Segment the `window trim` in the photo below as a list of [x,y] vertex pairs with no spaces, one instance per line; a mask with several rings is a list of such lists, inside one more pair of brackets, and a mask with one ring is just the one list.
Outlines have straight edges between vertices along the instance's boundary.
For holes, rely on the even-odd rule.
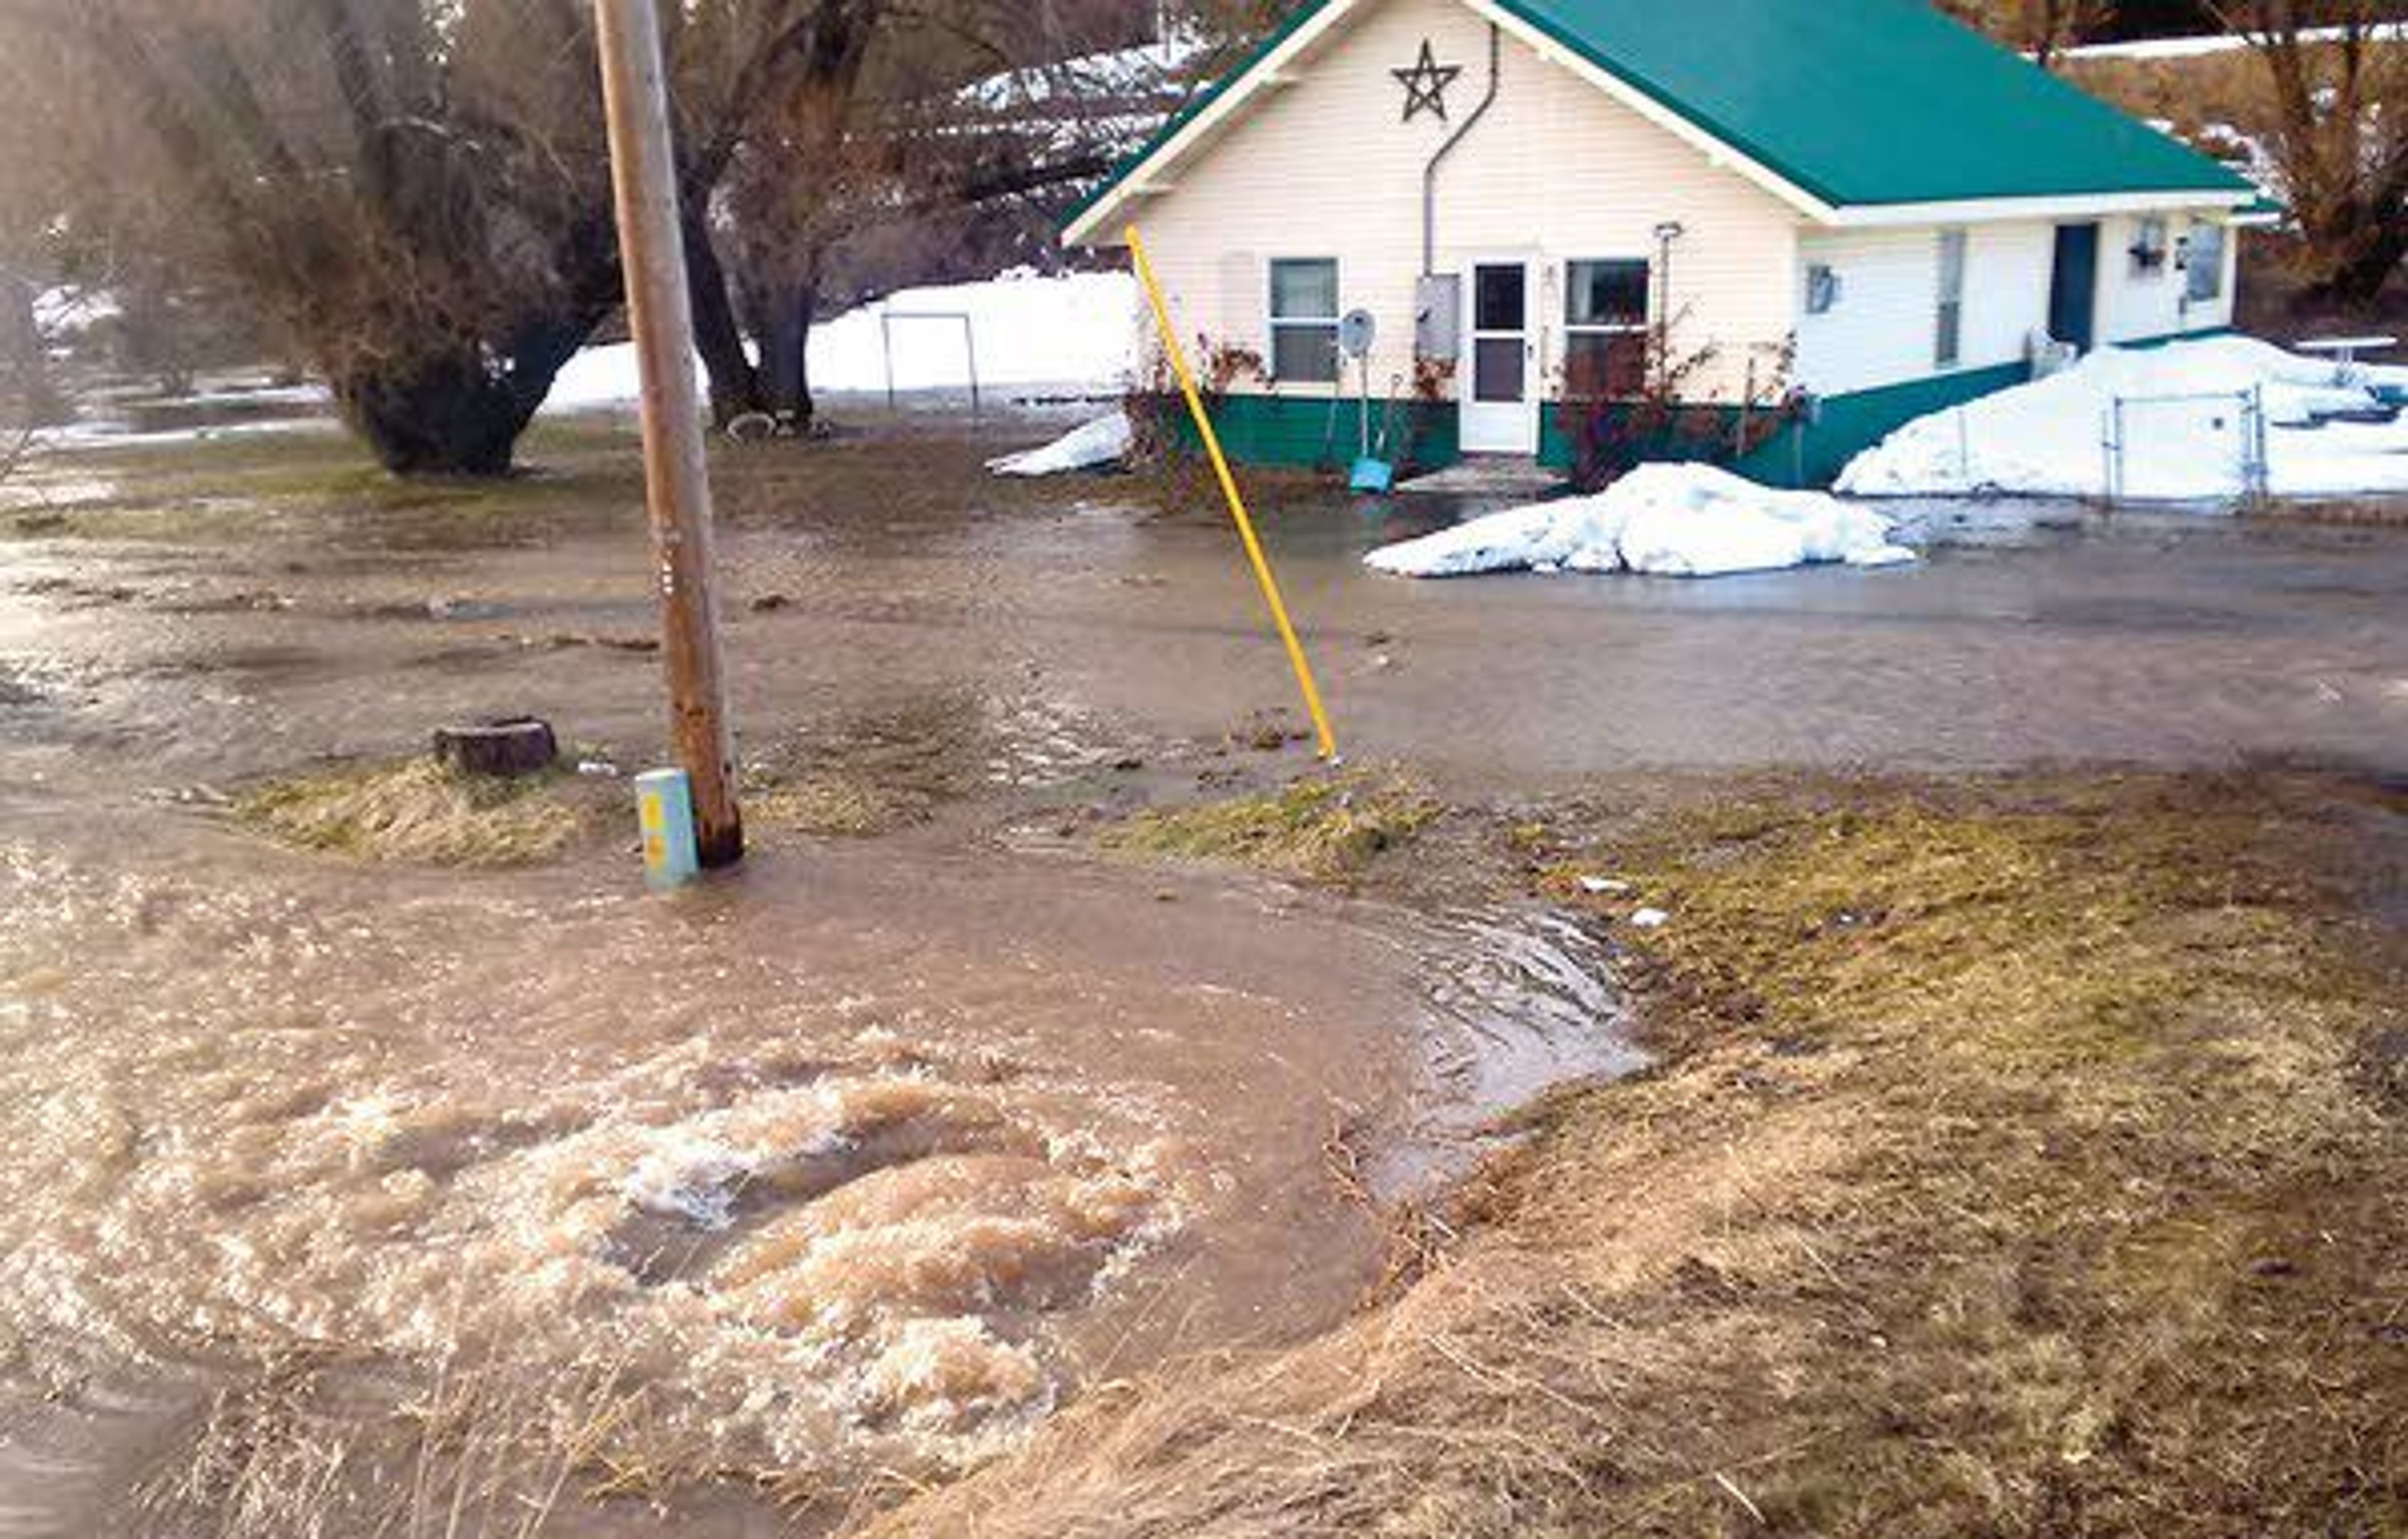
[[[1345,314],[1343,259],[1333,256],[1280,256],[1266,260],[1264,303],[1267,346],[1265,359],[1266,373],[1274,385],[1289,381],[1299,386],[1342,388],[1344,363],[1339,345],[1342,319]],[[1331,270],[1334,313],[1326,318],[1280,315],[1278,270],[1284,265],[1326,265]],[[1282,376],[1278,369],[1279,345],[1283,330],[1325,333],[1330,340],[1331,372],[1327,379]]]
[[[1563,391],[1568,397],[1571,395],[1570,362],[1576,338],[1586,336],[1640,336],[1643,340],[1651,336],[1656,324],[1656,275],[1652,256],[1612,255],[1566,258],[1563,264],[1562,359]],[[1643,309],[1638,321],[1608,322],[1576,321],[1571,318],[1575,293],[1574,271],[1584,265],[1614,265],[1639,268],[1642,279]],[[1610,390],[1598,399],[1615,399]]]
[[1934,356],[1935,367],[1945,370],[1963,367],[1966,298],[1971,247],[1970,229],[1959,226],[1941,228],[1937,237]]

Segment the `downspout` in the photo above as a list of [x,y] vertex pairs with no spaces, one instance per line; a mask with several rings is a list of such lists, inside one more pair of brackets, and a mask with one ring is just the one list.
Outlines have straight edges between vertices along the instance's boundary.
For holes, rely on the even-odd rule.
[[1438,174],[1445,162],[1492,108],[1499,94],[1501,80],[1501,29],[1493,21],[1489,27],[1489,75],[1486,94],[1464,122],[1439,147],[1424,171],[1423,202],[1424,277],[1436,277],[1437,209],[1436,192]]

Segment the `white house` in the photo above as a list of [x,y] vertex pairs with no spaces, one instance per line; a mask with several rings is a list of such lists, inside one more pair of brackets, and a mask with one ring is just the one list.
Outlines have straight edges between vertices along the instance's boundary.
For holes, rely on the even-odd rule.
[[1068,222],[1067,241],[1104,247],[1140,228],[1182,329],[1236,359],[1217,424],[1235,453],[1253,461],[1312,463],[1330,456],[1332,399],[1361,388],[1336,350],[1340,316],[1360,308],[1376,319],[1372,392],[1404,399],[1421,464],[1478,453],[1569,459],[1568,425],[1594,401],[1627,397],[1648,359],[1686,361],[1682,399],[1755,415],[1793,387],[1806,393],[1790,428],[1741,463],[1767,478],[1825,480],[1855,451],[1912,417],[2024,380],[2048,337],[2083,349],[2214,331],[2230,324],[2236,265],[2232,219],[2258,192],[2242,178],[1910,0],[1313,0],[1148,146]]

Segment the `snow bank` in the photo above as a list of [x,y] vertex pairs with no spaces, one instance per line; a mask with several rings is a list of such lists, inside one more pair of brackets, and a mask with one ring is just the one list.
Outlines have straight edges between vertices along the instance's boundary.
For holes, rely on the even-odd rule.
[[1469,521],[1454,529],[1371,552],[1366,564],[1400,577],[1438,577],[1512,570],[1614,572],[1698,577],[1778,570],[1828,562],[1877,567],[1914,561],[1914,553],[1890,542],[1891,521],[1879,513],[1816,492],[1774,491],[1702,463],[1641,466],[1596,496],[1533,505]]
[[1097,468],[1122,462],[1127,455],[1134,442],[1134,427],[1125,412],[1117,412],[1082,426],[1042,448],[990,461],[987,467],[997,475],[1034,477]]
[[2263,389],[2268,419],[2269,490],[2277,496],[2301,497],[2408,490],[2408,422],[2377,425],[2322,420],[2337,414],[2375,409],[2374,387],[2408,387],[2408,369],[2361,368],[2355,377],[2365,382],[2338,385],[2332,361],[2297,356],[2258,340],[2221,336],[2146,349],[2101,349],[2065,373],[1913,421],[1849,464],[1837,484],[1841,492],[1859,495],[1960,495],[1977,492],[2078,497],[2108,495],[2107,425],[2116,398],[2127,399],[2124,496],[2144,500],[2215,499],[2242,492],[2243,437],[2237,401],[2143,404],[2138,397],[2221,394]]
[[[895,386],[904,391],[967,390],[971,378],[969,349],[974,337],[978,379],[987,389],[1053,389],[1067,392],[1114,393],[1127,381],[1133,366],[1138,292],[1129,275],[1111,273],[1044,278],[1023,272],[975,284],[908,290],[812,329],[809,363],[814,389],[825,392],[873,393],[886,390],[882,317],[893,316]],[[638,372],[631,345],[589,349],[564,369],[544,408],[553,414],[624,408],[638,399]],[[969,319],[969,336],[956,318]]]
[[43,336],[58,340],[69,340],[106,321],[121,317],[122,305],[112,291],[67,286],[44,290],[34,298],[34,310],[36,328]]
[[[2079,60],[2121,59],[2143,60],[2185,59],[2236,52],[2255,46],[2255,38],[2246,33],[2226,33],[2197,36],[2169,37],[2085,46],[2064,50],[2060,56]],[[2348,30],[2340,26],[2301,30],[2302,41],[2329,43],[2344,40]],[[2408,42],[2408,22],[2376,27],[2372,35],[2377,41]]]
[[997,113],[1025,107],[1045,106],[1063,100],[1122,97],[1166,90],[1172,77],[1204,54],[1208,46],[1199,29],[1177,26],[1164,41],[1140,47],[1084,55],[1053,64],[1001,73],[984,78],[956,93],[956,101]]

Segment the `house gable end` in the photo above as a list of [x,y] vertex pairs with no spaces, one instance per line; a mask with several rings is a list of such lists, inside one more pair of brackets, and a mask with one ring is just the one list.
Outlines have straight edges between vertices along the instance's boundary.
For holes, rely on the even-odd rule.
[[[2037,69],[1914,0],[1865,0],[1843,15],[1778,0],[1693,0],[1680,7],[1629,6],[1623,0],[1454,0],[1819,223],[1982,216],[1985,205],[2002,210],[2124,204],[2239,206],[2256,193],[2237,174]],[[1312,65],[1326,44],[1383,0],[1310,0],[1238,67],[1204,93],[1066,221],[1068,244],[1110,243],[1118,216],[1192,155],[1209,153],[1222,128]],[[1967,112],[1992,126],[1965,125]]]

